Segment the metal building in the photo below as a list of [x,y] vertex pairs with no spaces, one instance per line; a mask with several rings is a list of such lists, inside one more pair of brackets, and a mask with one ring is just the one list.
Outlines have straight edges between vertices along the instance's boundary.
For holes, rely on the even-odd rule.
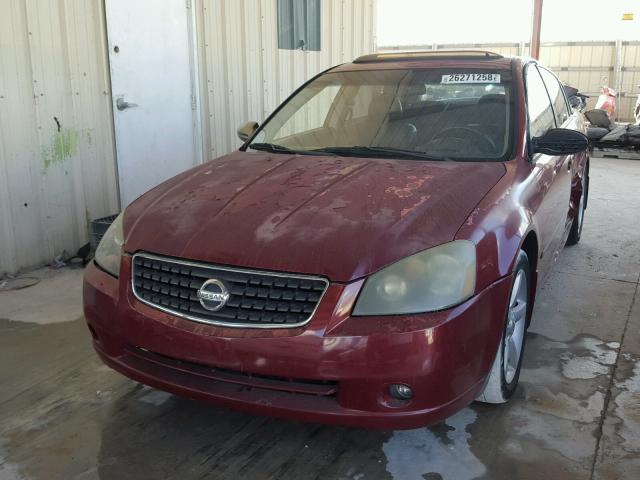
[[145,189],[180,171],[238,147],[235,131],[246,120],[262,120],[301,83],[321,70],[374,50],[375,0],[286,0],[166,0],[162,2],[115,0],[4,0],[0,5],[0,274],[45,264],[63,251],[72,252],[87,241],[90,220],[116,212]]

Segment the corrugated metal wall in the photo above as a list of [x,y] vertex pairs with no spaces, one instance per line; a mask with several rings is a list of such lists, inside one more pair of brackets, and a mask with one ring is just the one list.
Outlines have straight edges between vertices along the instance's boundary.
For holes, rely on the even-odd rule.
[[87,240],[88,219],[108,214],[118,209],[108,75],[102,2],[79,0],[3,0],[0,5],[0,273],[43,264],[64,250],[72,252]]
[[[633,121],[633,111],[637,96],[640,92],[640,41],[631,41],[613,42],[595,41],[593,42],[574,42],[542,43],[540,54],[540,61],[555,72],[563,82],[580,89],[584,93],[591,96],[589,100],[589,108],[594,106],[602,86],[607,85],[619,91],[618,106],[618,121]],[[380,51],[400,50],[467,49],[489,50],[505,55],[528,55],[528,43],[492,43],[490,44],[444,44],[378,47]]]
[[640,92],[640,41],[631,41],[627,42],[622,42],[620,67],[620,78],[619,87],[623,96],[619,100],[619,109],[622,118],[632,121],[634,116],[635,103]]
[[336,64],[347,62],[364,53],[371,53],[374,48],[375,0],[322,0],[321,5],[322,10],[321,33],[321,51],[279,50],[277,46],[277,2],[273,0],[216,0],[199,3],[197,12],[201,66],[202,108],[205,158],[212,158],[235,149],[241,144],[236,135],[236,129],[250,119],[261,122],[289,95],[299,86],[315,74]]
[[[87,240],[88,221],[118,210],[112,118],[104,20],[104,1],[70,0],[3,0],[0,4],[0,274],[45,263],[64,250],[72,252]],[[237,148],[236,128],[247,120],[261,121],[298,86],[318,72],[373,50],[375,41],[375,0],[322,0],[321,52],[282,50],[277,49],[277,0],[195,0],[204,159],[212,158]],[[595,96],[605,83],[620,89],[619,119],[630,120],[640,78],[640,42],[581,42],[542,44],[541,59],[565,81]],[[527,53],[525,43],[409,46],[395,49],[483,48],[510,55]]]
[[[88,221],[118,211],[118,202],[103,0],[1,0],[0,5],[0,275],[49,262],[64,250],[71,253],[86,241]],[[333,65],[347,61],[374,49],[375,0],[322,0],[321,52],[277,50],[277,0],[194,0],[198,41],[200,94],[204,159],[208,159],[233,150],[239,145],[235,132],[239,125],[250,119],[261,121],[296,88],[313,75]]]

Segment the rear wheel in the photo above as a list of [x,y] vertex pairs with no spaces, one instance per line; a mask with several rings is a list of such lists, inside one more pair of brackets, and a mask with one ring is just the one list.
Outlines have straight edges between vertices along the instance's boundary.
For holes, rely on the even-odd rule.
[[489,377],[483,391],[477,400],[485,403],[496,404],[506,403],[514,393],[518,383],[524,348],[529,309],[529,282],[530,274],[528,257],[525,252],[521,250],[514,271],[506,319],[500,344],[495,357]]
[[574,218],[566,244],[570,246],[577,244],[580,240],[584,220],[584,216],[588,195],[588,174],[586,169],[581,180],[582,187],[582,191],[576,214]]

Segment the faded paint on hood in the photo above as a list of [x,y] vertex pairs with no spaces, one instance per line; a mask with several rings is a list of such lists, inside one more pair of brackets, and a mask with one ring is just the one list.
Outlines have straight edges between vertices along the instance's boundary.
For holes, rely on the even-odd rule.
[[324,275],[332,280],[345,282],[362,277],[406,256],[451,240],[476,205],[504,174],[506,168],[500,163],[431,162],[411,160],[393,160],[235,152],[177,176],[144,195],[129,207],[125,216],[125,249],[129,252],[144,251],[213,263],[281,271]]

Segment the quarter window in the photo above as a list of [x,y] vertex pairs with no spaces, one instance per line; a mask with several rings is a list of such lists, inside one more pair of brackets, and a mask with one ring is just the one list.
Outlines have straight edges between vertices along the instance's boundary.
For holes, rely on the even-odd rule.
[[527,104],[529,119],[531,137],[537,137],[541,136],[551,128],[555,127],[555,119],[553,111],[546,88],[536,66],[532,64],[527,67],[526,72]]
[[569,118],[569,112],[563,91],[563,90],[556,77],[549,71],[541,67],[539,70],[546,86],[553,105],[553,107],[556,118],[557,125],[560,126]]

